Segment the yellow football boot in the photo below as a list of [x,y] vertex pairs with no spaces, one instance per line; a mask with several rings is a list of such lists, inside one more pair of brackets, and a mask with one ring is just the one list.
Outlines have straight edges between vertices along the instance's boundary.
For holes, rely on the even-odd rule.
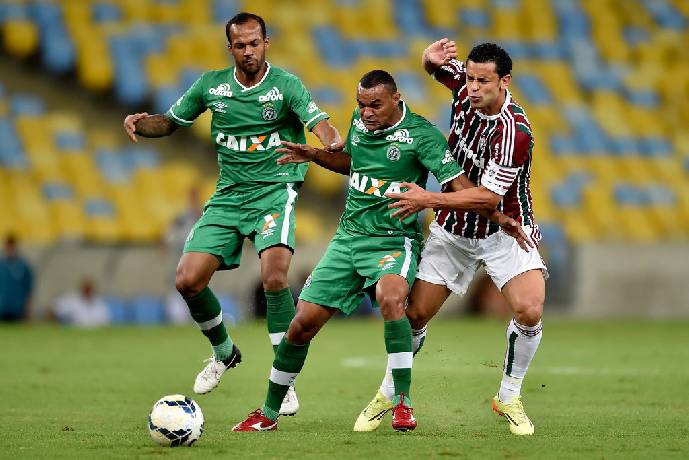
[[385,415],[392,410],[393,405],[391,401],[386,398],[379,390],[373,400],[362,410],[355,423],[353,430],[356,432],[369,432],[374,431],[377,429]]
[[508,405],[502,402],[497,395],[493,398],[492,407],[493,411],[507,419],[509,424],[510,431],[516,435],[534,435],[534,426],[526,414],[521,400],[521,396],[513,398],[513,399]]

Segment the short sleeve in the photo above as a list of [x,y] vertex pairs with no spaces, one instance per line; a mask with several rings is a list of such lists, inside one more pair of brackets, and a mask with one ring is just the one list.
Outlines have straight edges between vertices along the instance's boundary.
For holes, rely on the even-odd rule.
[[438,68],[433,74],[433,78],[451,90],[458,91],[464,84],[466,80],[466,73],[464,63],[460,61],[453,59],[449,63]]
[[165,115],[173,121],[173,122],[181,126],[188,126],[192,125],[194,120],[204,112],[206,108],[203,96],[204,94],[203,90],[202,75],[170,108]]
[[515,129],[515,123],[507,123],[501,133],[490,142],[490,158],[481,179],[481,185],[501,196],[505,195],[519,173],[522,167],[530,155],[532,146],[532,138],[527,132]]
[[344,151],[348,152],[352,152],[351,146],[352,148],[351,140],[355,128],[354,121],[356,117],[357,117],[359,113],[358,109],[354,109],[350,121],[350,125],[347,137],[345,141],[344,150]]
[[291,88],[290,100],[289,101],[291,110],[295,113],[309,131],[318,123],[323,120],[329,118],[328,114],[322,111],[313,100],[309,92],[299,78],[295,78]]
[[438,136],[430,136],[426,139],[423,139],[420,145],[419,156],[420,161],[436,178],[441,185],[442,185],[457,177],[463,172],[462,169],[454,158],[442,134],[438,132]]

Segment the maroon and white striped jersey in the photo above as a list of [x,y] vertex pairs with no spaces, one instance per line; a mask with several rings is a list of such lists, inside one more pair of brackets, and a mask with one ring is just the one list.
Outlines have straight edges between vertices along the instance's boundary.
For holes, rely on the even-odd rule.
[[[497,209],[525,226],[531,226],[531,236],[536,243],[541,237],[534,220],[530,187],[530,176],[532,149],[534,144],[530,123],[522,107],[515,102],[508,90],[505,102],[498,114],[489,116],[471,108],[466,81],[466,72],[463,62],[453,60],[433,73],[435,79],[453,91],[453,98],[451,131],[448,141],[451,151],[466,175],[473,183],[481,185],[503,197]],[[484,238],[499,231],[499,226],[476,213],[440,209],[436,214],[436,222],[449,232],[468,238]]]

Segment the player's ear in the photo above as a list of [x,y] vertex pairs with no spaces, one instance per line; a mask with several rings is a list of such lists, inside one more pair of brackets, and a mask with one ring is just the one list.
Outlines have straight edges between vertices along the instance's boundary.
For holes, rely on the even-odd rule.
[[392,98],[392,99],[395,104],[399,103],[399,102],[401,98],[401,94],[397,91],[393,93]]
[[509,85],[511,81],[511,74],[507,74],[501,78],[502,87],[507,88]]
[[264,39],[264,43],[266,50],[269,47],[270,43],[270,38],[266,36]]

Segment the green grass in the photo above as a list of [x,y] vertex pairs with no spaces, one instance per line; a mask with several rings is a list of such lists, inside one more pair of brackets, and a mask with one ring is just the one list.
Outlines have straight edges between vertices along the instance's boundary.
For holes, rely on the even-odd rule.
[[157,458],[376,458],[687,458],[689,448],[689,323],[636,321],[589,322],[555,319],[546,321],[543,341],[523,387],[525,406],[536,427],[536,436],[520,439],[509,434],[507,423],[490,412],[490,401],[499,383],[504,342],[504,323],[492,321],[440,320],[432,323],[426,345],[415,362],[412,395],[419,427],[413,433],[395,433],[388,419],[375,433],[352,433],[354,418],[376,392],[386,360],[380,320],[333,320],[315,340],[297,387],[302,408],[296,417],[282,418],[278,433],[231,433],[230,428],[263,402],[272,354],[263,325],[245,324],[232,332],[242,350],[244,362],[225,376],[221,386],[209,395],[195,397],[205,414],[206,432],[193,448],[166,449],[153,445],[146,428],[148,410],[161,395],[176,393],[191,395],[191,384],[210,348],[195,326],[176,328],[117,328],[94,331],[71,330],[45,326],[0,328],[0,391],[3,403],[0,412],[0,458],[148,457]]

